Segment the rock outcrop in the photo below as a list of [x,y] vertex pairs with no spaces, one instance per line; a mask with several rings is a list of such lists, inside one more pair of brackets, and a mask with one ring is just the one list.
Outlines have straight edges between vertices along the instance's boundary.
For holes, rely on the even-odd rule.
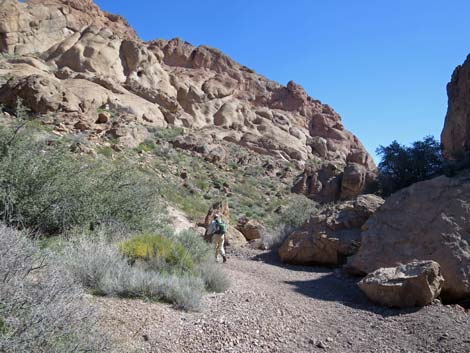
[[447,85],[448,103],[448,109],[443,130],[441,136],[444,156],[449,159],[458,159],[466,152],[470,151],[470,55],[463,64],[457,67],[453,73],[451,80]]
[[347,268],[354,273],[367,274],[381,267],[391,267],[414,260],[433,260],[440,264],[442,274],[445,280],[442,293],[443,297],[448,300],[458,300],[470,297],[470,177],[449,178],[442,176],[431,180],[417,183],[392,195],[377,212],[373,214],[365,224],[360,248],[357,254],[348,259]]
[[[292,162],[300,168],[314,160],[336,164],[335,176],[326,181],[320,177],[322,199],[326,201],[352,197],[364,191],[375,168],[372,160],[356,137],[343,127],[340,116],[330,107],[308,96],[302,87],[292,81],[284,86],[263,77],[234,61],[216,49],[204,46],[196,47],[179,39],[142,42],[123,18],[103,12],[90,0],[30,0],[23,2],[12,0],[0,0],[0,52],[9,54],[0,61],[0,76],[8,78],[7,82],[0,90],[0,102],[13,110],[17,96],[21,97],[25,105],[41,118],[54,113],[53,124],[60,125],[61,133],[85,132],[94,139],[109,136],[129,146],[138,145],[146,136],[138,131],[137,125],[144,127],[183,127],[197,133],[204,129],[204,134],[218,140],[225,140],[245,147],[257,153]],[[98,115],[106,109],[114,117],[105,121]],[[315,197],[314,184],[307,182],[308,194]],[[220,151],[216,151],[215,159],[221,158]]]
[[333,206],[312,215],[304,227],[299,231],[293,233],[288,237],[279,250],[279,254],[283,262],[301,265],[317,264],[324,265],[338,265],[344,262],[347,257],[356,253],[359,247],[361,240],[361,230],[363,225],[374,212],[383,204],[384,200],[378,196],[372,195],[362,195],[352,201],[347,201]]
[[411,307],[419,307],[431,304],[440,294],[444,280],[440,272],[439,264],[433,261],[415,261],[410,263],[391,268],[381,268],[371,273],[361,280],[358,284],[362,291],[367,295],[369,299],[377,303],[385,306],[402,308]]

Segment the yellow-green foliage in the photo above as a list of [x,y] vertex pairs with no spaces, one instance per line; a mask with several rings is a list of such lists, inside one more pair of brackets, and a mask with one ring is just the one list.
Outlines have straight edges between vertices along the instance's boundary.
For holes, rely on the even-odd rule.
[[143,234],[135,236],[131,239],[120,244],[120,250],[125,256],[134,261],[137,260],[143,260],[148,262],[155,261],[167,265],[170,270],[178,270],[186,272],[192,272],[194,265],[192,259],[184,247],[184,246],[179,243],[175,242],[168,238],[160,235],[150,234]]

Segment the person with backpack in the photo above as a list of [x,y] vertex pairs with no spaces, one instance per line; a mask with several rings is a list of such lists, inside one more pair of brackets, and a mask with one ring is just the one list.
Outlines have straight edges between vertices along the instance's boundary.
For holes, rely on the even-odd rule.
[[212,241],[215,247],[215,257],[217,262],[219,253],[222,257],[224,264],[227,260],[224,248],[225,235],[227,231],[227,224],[224,222],[219,214],[215,214],[213,221],[210,224],[207,230],[207,234],[212,235]]

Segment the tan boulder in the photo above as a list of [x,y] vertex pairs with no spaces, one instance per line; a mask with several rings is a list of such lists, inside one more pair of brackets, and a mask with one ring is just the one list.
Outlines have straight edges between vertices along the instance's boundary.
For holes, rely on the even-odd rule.
[[234,227],[229,225],[227,232],[225,235],[225,241],[226,245],[236,247],[245,245],[247,242],[243,234]]
[[433,261],[415,261],[410,263],[396,267],[388,268],[380,268],[369,274],[358,283],[359,287],[367,296],[371,300],[381,305],[392,307],[404,308],[409,307],[419,307],[431,304],[440,294],[444,280],[440,272],[440,267],[438,263]]
[[283,262],[296,265],[336,265],[338,262],[338,239],[330,238],[327,235],[319,233],[313,234],[303,231],[291,233],[278,250],[278,254]]
[[236,228],[243,234],[246,239],[246,240],[251,241],[253,240],[262,238],[263,232],[265,231],[265,227],[259,222],[255,220],[251,220],[243,217],[239,219],[239,220]]
[[470,180],[466,177],[449,178],[442,176],[431,180],[417,183],[392,195],[377,212],[373,214],[365,224],[360,249],[356,255],[348,259],[347,267],[352,273],[366,274],[382,267],[391,267],[414,260],[432,260],[440,263],[442,275],[445,279],[442,294],[446,299],[456,300],[470,297],[470,232]]
[[367,185],[368,170],[362,165],[355,163],[348,163],[343,172],[343,175],[341,183],[341,199],[348,199],[354,197],[363,193]]

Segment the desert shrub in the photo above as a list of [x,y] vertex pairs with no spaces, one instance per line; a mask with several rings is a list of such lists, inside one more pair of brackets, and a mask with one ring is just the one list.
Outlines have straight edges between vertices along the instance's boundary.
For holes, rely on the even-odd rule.
[[95,310],[85,302],[81,288],[75,284],[70,276],[51,255],[43,252],[30,240],[23,234],[2,226],[0,226],[0,293],[0,352],[18,353],[29,352],[47,353],[86,352],[105,352],[107,348],[97,325],[97,318]]
[[281,206],[278,212],[277,217],[274,218],[274,222],[272,225],[276,228],[282,228],[289,227],[293,229],[297,228],[303,225],[305,221],[307,221],[312,213],[316,210],[318,205],[313,201],[303,195],[297,194],[292,194],[286,197],[286,202]]
[[378,166],[379,170],[379,180],[381,193],[387,196],[396,191],[417,182],[429,179],[439,175],[443,173],[443,160],[440,143],[431,136],[427,136],[421,141],[417,141],[408,147],[400,144],[395,140],[388,146],[381,146],[375,151],[382,159]]
[[160,128],[152,127],[148,129],[150,133],[152,133],[154,137],[158,139],[169,140],[173,139],[178,136],[182,135],[184,133],[184,129],[182,128],[177,127],[169,128]]
[[197,273],[199,277],[203,280],[206,290],[219,293],[223,292],[229,288],[230,284],[229,280],[225,274],[215,262],[210,260],[206,260],[197,267]]
[[158,218],[153,211],[158,210],[155,187],[150,179],[124,157],[116,161],[79,155],[70,152],[67,141],[61,140],[51,141],[48,135],[38,134],[36,130],[25,125],[21,125],[14,129],[5,128],[0,131],[0,215],[7,224],[26,227],[50,234],[63,232],[75,226],[93,227],[100,223],[117,222],[124,224],[131,229],[140,230],[151,229]]
[[212,256],[212,248],[195,230],[187,229],[189,230],[184,230],[172,236],[173,239],[181,244],[186,250],[189,254],[192,259],[195,263],[200,263],[205,261]]
[[262,233],[262,239],[261,239],[264,249],[275,249],[279,247],[295,229],[291,226],[280,224],[275,227],[267,229],[266,231]]
[[194,266],[192,258],[183,245],[168,238],[160,235],[150,234],[141,234],[119,244],[120,249],[123,254],[133,262],[140,260],[144,261],[156,269],[160,270],[167,270],[170,272],[178,271],[185,272],[191,272]]
[[154,266],[149,266],[147,261],[138,261],[133,264],[122,253],[119,245],[111,243],[108,239],[95,237],[92,239],[83,237],[74,239],[62,250],[62,260],[77,280],[96,294],[122,297],[143,298],[168,302],[179,308],[186,310],[197,310],[204,292],[204,281],[191,273],[183,273],[179,271],[168,271],[168,267],[162,272],[158,272]]

